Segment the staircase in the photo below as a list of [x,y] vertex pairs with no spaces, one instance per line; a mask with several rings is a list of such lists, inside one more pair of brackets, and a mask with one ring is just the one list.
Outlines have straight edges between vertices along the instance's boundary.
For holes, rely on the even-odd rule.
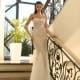
[[56,18],[52,23],[49,28],[52,33],[56,33],[55,34],[57,37],[57,39],[49,39],[48,44],[49,61],[50,67],[50,74],[52,78],[52,80],[80,80],[80,9],[79,11],[80,5],[80,0],[66,0],[66,2],[60,13],[58,14]]
[[69,49],[66,48],[63,44],[64,43],[61,43],[59,39],[55,38],[54,39],[50,38],[49,37],[48,44],[48,49],[49,63],[50,72],[51,80],[80,80],[80,65],[74,60],[72,56],[68,55],[72,52],[70,52]]
[[4,62],[6,63],[0,63],[0,80],[29,80],[30,78],[31,71],[32,67],[32,63],[10,63]]

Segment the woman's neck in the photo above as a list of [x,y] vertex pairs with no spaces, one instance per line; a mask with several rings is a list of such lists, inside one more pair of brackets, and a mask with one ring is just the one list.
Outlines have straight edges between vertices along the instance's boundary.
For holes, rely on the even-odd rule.
[[42,13],[41,12],[37,12],[38,15],[42,15]]

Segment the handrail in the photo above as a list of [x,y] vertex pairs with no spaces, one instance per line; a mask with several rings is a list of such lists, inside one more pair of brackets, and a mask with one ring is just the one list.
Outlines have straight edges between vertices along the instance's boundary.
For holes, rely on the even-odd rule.
[[[80,65],[79,66],[77,62],[75,62],[75,60],[72,57],[70,57],[72,55],[66,54],[66,52],[68,53],[72,53],[73,54],[73,52],[69,48],[66,47],[62,41],[58,37],[53,37],[53,38],[49,37],[51,41],[55,41],[56,44],[58,44],[62,48],[62,47],[64,52],[65,52],[65,54],[69,59],[71,59],[71,60],[76,65],[76,67],[80,69]],[[67,51],[65,52],[65,51]]]
[[72,60],[71,54],[70,56],[68,53],[72,53],[73,52],[69,50],[58,37],[52,37],[54,38],[49,37],[48,42],[48,50],[49,62],[50,70],[50,74],[53,79],[54,80],[58,80],[56,79],[61,80],[78,80],[78,79],[80,76],[80,65],[79,67],[78,63],[75,62],[73,58]]

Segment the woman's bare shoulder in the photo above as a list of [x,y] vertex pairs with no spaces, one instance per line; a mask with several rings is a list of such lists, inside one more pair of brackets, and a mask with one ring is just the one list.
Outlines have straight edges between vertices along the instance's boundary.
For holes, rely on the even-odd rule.
[[32,20],[35,16],[35,14],[31,14],[30,17]]

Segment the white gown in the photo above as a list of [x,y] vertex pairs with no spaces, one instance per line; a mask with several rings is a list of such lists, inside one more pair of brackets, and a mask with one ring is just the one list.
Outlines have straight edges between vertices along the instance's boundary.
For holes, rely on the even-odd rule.
[[45,19],[43,18],[39,19],[41,18],[35,18],[34,17],[33,22],[34,27],[32,32],[33,40],[33,44],[35,48],[34,54],[35,56],[35,60],[34,60],[31,74],[30,80],[50,80],[49,64],[48,58],[47,45],[47,38],[48,40],[47,34],[45,30],[44,23],[45,25]]

